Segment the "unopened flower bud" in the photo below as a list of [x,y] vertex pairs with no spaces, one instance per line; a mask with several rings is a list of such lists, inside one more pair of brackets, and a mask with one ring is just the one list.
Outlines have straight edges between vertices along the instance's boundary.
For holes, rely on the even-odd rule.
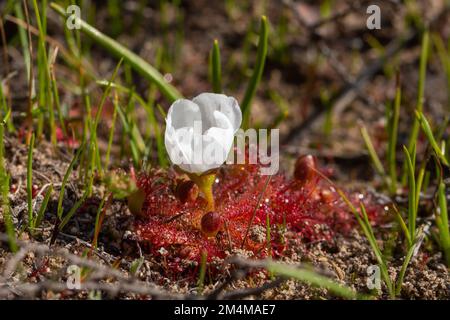
[[39,191],[39,189],[38,185],[34,184],[32,186],[32,197],[33,199],[36,198],[37,195]]
[[317,161],[315,157],[311,155],[305,155],[298,158],[295,164],[295,168],[294,175],[295,179],[298,180],[302,185],[309,182],[313,182],[318,176],[317,171]]
[[183,203],[190,202],[194,202],[197,198],[199,193],[199,189],[198,187],[193,181],[189,180],[185,180],[180,182],[179,182],[177,186],[176,185],[175,193],[178,199]]
[[127,198],[127,202],[130,212],[134,215],[138,216],[142,215],[142,209],[145,199],[145,194],[143,190],[141,189],[137,189],[136,191],[130,194]]
[[222,219],[219,213],[215,212],[216,211],[212,211],[207,213],[202,217],[201,222],[201,229],[204,234],[209,237],[211,237],[215,236],[220,229],[222,224]]

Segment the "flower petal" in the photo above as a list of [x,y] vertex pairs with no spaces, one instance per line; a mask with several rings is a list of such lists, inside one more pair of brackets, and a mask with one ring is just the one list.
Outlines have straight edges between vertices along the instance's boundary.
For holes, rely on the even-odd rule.
[[216,126],[208,129],[204,132],[203,136],[210,137],[214,139],[222,148],[228,152],[231,148],[234,140],[234,129],[229,119],[222,113],[218,111],[214,111],[213,117],[215,118]]
[[223,94],[207,93],[202,93],[194,98],[193,102],[197,104],[200,108],[201,115],[203,124],[203,128],[206,130],[212,127],[217,127],[219,126],[214,115],[214,111],[218,111],[224,114],[229,120],[232,125],[233,129],[233,134],[239,129],[242,121],[242,115],[241,110],[238,103],[236,99],[232,97],[229,97]]
[[166,126],[165,137],[165,146],[168,153],[170,159],[173,164],[177,165],[181,168],[186,171],[191,172],[191,165],[194,161],[193,160],[193,147],[192,147],[194,138],[193,135],[193,128],[186,127],[176,130],[171,126]]
[[[211,150],[205,150],[208,148],[214,148],[215,153],[214,153],[216,161],[213,163],[216,163],[218,167],[224,163],[228,156],[229,151],[231,150],[234,139],[234,136],[231,131],[219,128],[211,128],[203,135],[203,142],[204,158],[208,158],[211,154]],[[204,162],[208,163],[212,160],[208,159],[204,159]],[[210,145],[214,143],[214,146]]]
[[174,102],[169,109],[166,120],[168,126],[173,126],[174,129],[179,129],[183,127],[193,127],[195,121],[201,121],[202,117],[199,106],[191,101],[186,99],[179,99]]
[[234,134],[239,129],[242,119],[240,107],[235,99],[221,94],[205,93],[198,96],[191,101],[184,99],[177,100],[170,107],[166,120],[165,143],[166,148],[172,163],[179,166],[183,170],[187,172],[200,174],[219,167],[226,161],[234,140]]

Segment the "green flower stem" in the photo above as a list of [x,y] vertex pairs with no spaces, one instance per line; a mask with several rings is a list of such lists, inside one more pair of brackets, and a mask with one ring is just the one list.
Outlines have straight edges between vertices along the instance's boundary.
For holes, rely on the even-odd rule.
[[190,173],[188,173],[189,178],[196,183],[200,190],[204,195],[205,199],[207,202],[206,212],[214,211],[215,209],[215,205],[213,193],[213,186],[215,181],[216,175],[215,173],[210,173],[202,175],[198,175]]

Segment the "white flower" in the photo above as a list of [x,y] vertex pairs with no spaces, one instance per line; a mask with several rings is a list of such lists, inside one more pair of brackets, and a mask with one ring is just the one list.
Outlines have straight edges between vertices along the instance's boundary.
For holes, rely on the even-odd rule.
[[168,112],[166,120],[165,145],[172,163],[177,165],[186,172],[200,174],[209,170],[220,167],[224,163],[233,144],[235,134],[241,125],[242,115],[240,108],[235,98],[221,94],[207,93],[203,93],[195,97],[192,101],[185,99],[179,99],[172,104]]

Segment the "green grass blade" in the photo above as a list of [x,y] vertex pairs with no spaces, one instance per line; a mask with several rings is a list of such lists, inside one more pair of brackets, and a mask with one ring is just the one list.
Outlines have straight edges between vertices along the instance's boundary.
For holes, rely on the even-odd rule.
[[446,261],[447,267],[450,267],[450,236],[448,216],[448,211],[446,193],[446,188],[445,183],[441,181],[439,185],[438,192],[438,196],[439,212],[436,212],[436,223],[439,229],[439,233],[440,245],[444,254]]
[[[22,50],[22,54],[24,58],[25,68],[27,75],[27,79],[30,79],[31,69],[31,62],[27,34],[25,28],[23,28],[19,26],[18,29],[19,38]],[[25,21],[25,17],[22,9],[22,5],[21,1],[16,1],[15,5],[14,6],[15,16],[22,21]]]
[[270,274],[281,276],[298,280],[306,283],[310,285],[326,289],[341,297],[349,299],[354,299],[358,296],[354,291],[349,288],[336,283],[330,279],[315,272],[307,269],[302,269],[295,267],[271,261],[270,260],[267,264],[266,268]]
[[377,173],[386,181],[386,174],[383,166],[376,152],[374,147],[367,130],[365,126],[361,126],[361,133],[370,157]]
[[61,232],[65,226],[70,220],[84,202],[88,196],[88,190],[86,190],[83,194],[83,195],[74,205],[64,217],[61,221],[61,222],[58,226],[58,228]]
[[136,276],[139,271],[144,263],[145,262],[145,258],[143,256],[139,258],[134,260],[131,264],[130,269],[130,274],[134,276]]
[[416,112],[416,117],[419,122],[421,127],[429,142],[434,151],[441,162],[447,166],[449,165],[448,161],[445,156],[434,137],[431,127],[428,121],[422,112]]
[[[408,200],[408,224],[409,232],[410,236],[414,237],[416,229],[416,202],[417,204],[416,197],[416,191],[415,170],[415,166],[408,149],[404,146],[404,150],[406,161],[407,174],[408,182],[409,193]],[[412,238],[409,247],[414,243],[414,239]],[[415,152],[415,147],[412,151]]]
[[103,93],[99,105],[94,121],[90,130],[91,134],[89,144],[89,155],[87,163],[89,164],[87,172],[89,173],[88,186],[88,190],[89,196],[92,192],[92,188],[95,168],[101,177],[103,173],[98,145],[97,132],[98,124],[102,115],[103,107],[106,100],[109,95],[111,90],[111,86],[115,79],[122,63],[123,59],[121,58],[115,68],[112,75],[110,80]]
[[132,153],[132,157],[135,165],[139,162],[140,156],[145,150],[145,147],[142,136],[140,134],[139,130],[135,126],[131,126],[125,114],[120,105],[115,105],[115,109],[117,110],[118,114],[123,126],[125,134],[129,136],[130,140],[130,148]]
[[[110,81],[104,80],[99,80],[95,82],[102,86],[107,86],[110,84],[112,89],[113,88],[120,92],[130,95],[134,98],[146,109],[147,113],[149,113],[149,109],[151,109],[148,103],[146,103],[143,97],[137,93],[126,87],[116,83],[110,83]],[[160,108],[158,108],[158,110],[161,116],[165,118],[166,117],[166,113]]]
[[6,122],[4,118],[0,123],[0,170],[1,206],[3,211],[3,215],[6,232],[8,236],[8,241],[10,249],[14,254],[18,249],[13,222],[12,222],[10,205],[8,196],[10,191],[10,183],[9,185],[10,178],[6,171],[4,157],[4,130]]
[[9,132],[13,132],[15,130],[14,127],[11,115],[11,107],[9,107],[7,102],[6,97],[3,91],[3,84],[1,78],[0,80],[0,116],[4,117],[4,120],[6,123],[7,128]]
[[363,232],[367,239],[380,266],[380,270],[391,298],[395,298],[395,289],[391,279],[389,275],[386,261],[378,245],[372,229],[368,219],[367,213],[364,205],[361,201],[360,206],[361,214],[358,211],[342,190],[338,187],[327,177],[322,173],[316,169],[316,173],[320,176],[331,185],[335,188],[336,191],[349,208],[355,217]]
[[398,278],[397,278],[395,295],[398,296],[400,295],[402,287],[404,277],[406,273],[407,268],[412,258],[418,251],[423,241],[425,235],[423,231],[423,228],[422,228],[418,230],[418,234],[415,237],[416,239],[414,243],[409,249],[406,255],[399,274]]
[[271,90],[270,89],[269,94],[269,95],[271,99],[279,109],[280,112],[276,118],[270,126],[271,129],[276,128],[289,116],[289,104],[287,100],[275,91]]
[[365,235],[380,266],[380,270],[383,278],[388,289],[388,291],[391,297],[394,297],[394,288],[388,272],[387,264],[384,258],[378,245],[371,226],[368,222],[367,214],[363,203],[360,203],[360,208],[363,219],[360,215],[349,199],[347,197],[340,189],[337,189],[338,193],[353,213]]
[[221,74],[221,65],[220,50],[218,40],[214,40],[213,46],[211,54],[211,63],[210,61],[211,66],[212,80],[213,92],[218,93],[222,93]]
[[[361,201],[360,205],[360,209],[363,219],[360,223],[361,226],[371,246],[377,260],[380,266],[380,270],[389,292],[390,295],[393,299],[395,289],[391,279],[389,275],[388,270],[387,263],[379,247],[368,218],[368,216],[364,205]],[[357,212],[354,213],[357,214]]]
[[[429,32],[425,31],[422,38],[422,46],[420,59],[419,74],[418,93],[416,107],[416,111],[421,112],[423,111],[424,98],[425,88],[426,74],[427,66],[429,51]],[[409,141],[408,148],[409,153],[412,154],[413,147],[416,143],[418,137],[419,129],[419,123],[417,118],[415,117]]]
[[244,98],[241,104],[242,111],[243,115],[243,127],[248,129],[250,122],[251,103],[256,92],[257,87],[261,79],[264,68],[266,58],[267,54],[268,44],[268,22],[266,17],[262,15],[259,37],[258,49],[257,53],[256,64],[253,73],[246,90]]
[[[439,185],[438,194],[439,205],[441,220],[446,227],[447,225],[447,235],[448,233],[449,222],[448,219],[448,210],[447,205],[446,190],[445,183],[441,181]],[[449,238],[450,238],[450,237],[446,237]]]
[[114,107],[113,116],[111,121],[111,125],[109,133],[108,142],[107,148],[105,156],[105,164],[104,166],[106,170],[108,170],[110,162],[110,158],[111,150],[114,138],[115,128],[117,117],[117,112],[118,100],[118,96],[116,93],[114,96],[113,103]]
[[96,134],[96,129],[97,131],[98,124],[102,115],[103,106],[107,99],[111,90],[112,83],[113,83],[117,75],[121,65],[123,61],[123,59],[121,58],[115,68],[111,77],[111,78],[108,82],[108,84],[105,89],[102,95],[101,100],[99,104],[99,108],[98,108],[93,126],[93,134]]
[[395,217],[400,226],[400,227],[404,233],[405,237],[407,240],[408,244],[411,243],[411,237],[409,233],[409,230],[403,218],[398,210],[394,204]]
[[27,163],[27,194],[28,216],[28,223],[30,230],[33,226],[33,219],[34,221],[33,212],[33,208],[32,203],[33,199],[32,190],[33,183],[32,182],[32,170],[33,156],[33,152],[35,140],[35,134],[33,133],[30,140],[28,152]]
[[[168,162],[164,140],[163,136],[161,133],[160,128],[156,120],[156,119],[153,118],[154,128],[158,157],[158,161],[160,166],[164,168],[168,166]],[[162,110],[162,107],[158,104],[157,106],[159,110]]]
[[6,233],[8,237],[8,242],[10,250],[14,253],[18,251],[18,248],[14,226],[12,219],[11,210],[8,197],[9,191],[9,179],[10,181],[9,175],[0,177],[1,189],[1,195],[3,215],[5,228],[6,228]]
[[397,173],[396,152],[398,129],[399,118],[401,101],[401,86],[399,78],[397,78],[396,92],[394,106],[389,121],[388,144],[387,156],[388,160],[388,167],[390,179],[390,191],[391,195],[395,195],[397,190]]
[[56,62],[56,58],[58,51],[56,47],[55,50],[52,56],[50,67],[50,79],[53,98],[54,103],[58,114],[58,119],[64,136],[68,136],[68,134],[64,120],[61,107],[56,78],[55,69],[54,71],[54,66]]
[[43,219],[45,212],[46,209],[52,193],[53,191],[53,185],[50,185],[48,188],[43,200],[43,201],[38,212],[34,223],[33,228],[34,229],[39,227]]
[[415,204],[416,212],[418,211],[420,199],[420,195],[425,174],[425,165],[422,165],[420,169],[416,179],[415,200],[416,201]]
[[99,236],[102,220],[102,213],[104,212],[103,209],[106,201],[108,197],[105,195],[102,199],[97,210],[95,223],[94,232],[94,237],[92,243],[94,249],[97,249],[98,241],[98,234]]
[[[165,97],[171,102],[181,98],[183,96],[178,92],[176,88],[166,82],[160,72],[158,71],[140,57],[116,41],[102,33],[98,30],[79,18],[81,30],[83,32],[118,58],[123,58],[135,71],[139,73],[148,80],[154,83]],[[49,5],[53,9],[60,15],[65,18],[69,16],[61,6],[53,2]]]
[[63,212],[63,207],[62,207],[66,185],[69,179],[71,173],[75,164],[80,156],[80,155],[84,148],[84,147],[83,143],[79,148],[77,152],[70,163],[66,171],[62,181],[61,188],[58,200],[57,213],[58,217],[61,221]]
[[[43,14],[41,17],[37,0],[32,1],[38,28],[38,63],[39,95],[38,94],[40,111],[38,117],[38,121],[37,136],[40,137],[43,131],[44,117],[44,111],[46,111],[51,118],[53,115],[52,111],[53,109],[51,97],[49,93],[51,86],[50,82],[49,67],[46,45],[46,6],[47,0],[42,1]],[[56,145],[56,136],[55,132],[54,119],[49,119],[49,126],[51,131],[52,143]]]
[[199,277],[197,283],[200,293],[203,290],[205,277],[206,273],[207,263],[207,252],[205,251],[203,251],[201,255],[201,259]]
[[[121,92],[128,94],[137,100],[137,102],[143,106],[147,113],[150,124],[153,128],[153,129],[157,143],[159,164],[163,167],[166,167],[168,163],[165,154],[165,147],[158,123],[155,117],[154,110],[151,104],[146,102],[140,95],[127,88],[116,83],[111,83],[111,87]],[[136,126],[131,126],[119,104],[117,110],[126,132],[129,134],[132,140],[132,145],[130,145],[136,161],[140,158],[139,154],[145,154],[145,143],[141,134]],[[97,82],[98,84],[106,87],[110,82],[102,80]],[[163,112],[162,108],[158,108],[159,112],[164,119],[167,115]]]

